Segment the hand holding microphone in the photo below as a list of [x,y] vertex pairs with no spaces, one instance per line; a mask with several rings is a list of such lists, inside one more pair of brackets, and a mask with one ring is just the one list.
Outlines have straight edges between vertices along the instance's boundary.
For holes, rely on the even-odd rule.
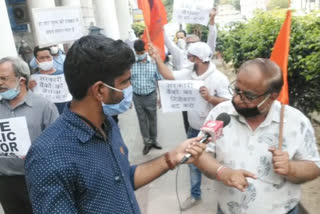
[[[229,124],[231,119],[229,115],[226,113],[222,113],[217,116],[216,120],[212,121],[207,121],[207,123],[201,128],[202,132],[204,132],[205,133],[203,137],[201,138],[200,143],[205,143],[208,141],[209,137],[212,137],[214,142],[215,141],[222,135],[223,128]],[[183,164],[187,162],[191,156],[191,154],[187,153],[180,162],[180,164]]]

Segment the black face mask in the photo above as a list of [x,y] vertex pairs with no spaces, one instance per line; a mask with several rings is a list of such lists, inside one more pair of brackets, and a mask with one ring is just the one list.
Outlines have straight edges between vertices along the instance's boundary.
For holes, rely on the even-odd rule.
[[261,113],[258,108],[257,106],[256,106],[252,108],[240,108],[235,104],[233,100],[232,99],[232,103],[235,109],[238,113],[246,118],[254,117],[260,114],[261,114]]
[[261,103],[256,106],[252,108],[240,108],[235,104],[233,99],[232,98],[232,103],[235,109],[238,113],[246,118],[254,117],[260,115],[262,113],[259,109],[259,107],[271,96],[267,96]]

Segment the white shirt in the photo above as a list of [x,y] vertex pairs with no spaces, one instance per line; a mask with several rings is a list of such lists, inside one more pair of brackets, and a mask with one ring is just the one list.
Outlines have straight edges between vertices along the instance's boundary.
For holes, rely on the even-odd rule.
[[[280,114],[281,104],[277,101],[274,102],[264,122],[253,132],[244,117],[240,116],[235,110],[230,100],[216,106],[209,114],[206,120],[214,120],[220,113],[225,112],[231,116],[230,124],[223,129],[223,136],[216,143],[216,159],[225,166],[235,169],[245,169],[255,174],[259,178],[256,180],[248,178],[249,186],[243,193],[234,188],[224,186],[222,182],[216,182],[216,187],[218,194],[218,202],[222,210],[226,214],[282,214],[286,213],[297,205],[300,200],[300,185],[294,184],[284,179],[273,171],[272,154],[267,150],[272,146],[277,147],[278,141]],[[320,168],[320,160],[313,128],[309,120],[298,110],[289,106],[285,106],[283,144],[283,150],[288,152],[290,160],[303,160],[314,161]]]
[[[208,88],[210,96],[215,96],[223,98],[230,99],[231,97],[230,92],[229,94],[228,88],[229,82],[227,77],[223,73],[216,69],[216,66],[210,62],[208,69],[206,72],[199,76],[196,73],[196,72],[189,69],[185,69],[178,71],[173,71],[173,75],[176,80],[204,80],[204,85]],[[188,119],[190,126],[194,129],[199,130],[203,124],[207,116],[210,111],[214,106],[206,101],[206,108],[203,112],[193,111],[188,111]]]

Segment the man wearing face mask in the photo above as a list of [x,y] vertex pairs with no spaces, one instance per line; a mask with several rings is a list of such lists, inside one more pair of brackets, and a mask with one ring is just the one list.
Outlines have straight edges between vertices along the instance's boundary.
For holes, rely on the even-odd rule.
[[[188,139],[197,136],[208,114],[212,108],[218,104],[227,100],[231,97],[228,91],[229,82],[226,76],[218,70],[216,68],[214,64],[210,61],[212,54],[210,47],[205,43],[201,42],[191,43],[188,49],[188,58],[194,65],[194,69],[184,69],[177,71],[171,72],[168,68],[162,61],[157,51],[153,48],[151,49],[152,57],[156,59],[159,71],[165,79],[174,80],[202,80],[204,84],[199,91],[206,104],[206,108],[204,112],[192,111],[187,112],[190,126],[187,133]],[[193,165],[189,163],[190,172],[191,190],[191,194],[182,205],[182,210],[186,210],[200,203],[201,201],[201,172]]]
[[110,105],[119,104],[118,114],[128,108],[127,102],[130,98],[132,89],[130,81],[131,75],[130,69],[135,60],[134,52],[121,40],[115,40],[99,35],[89,35],[76,40],[68,52],[65,63],[65,71],[66,81],[73,98],[57,121],[44,132],[31,147],[26,158],[26,181],[34,213],[52,214],[57,213],[82,213],[139,214],[140,210],[134,194],[135,190],[149,183],[177,165],[188,151],[192,154],[192,161],[199,157],[206,147],[199,143],[199,138],[189,139],[173,150],[155,159],[139,165],[130,165],[128,158],[128,150],[123,141],[118,127],[105,110],[109,109]]
[[[257,180],[248,180],[249,184],[245,192],[234,191],[220,183],[215,183],[218,194],[218,214],[231,214],[235,213],[260,214],[297,214],[301,195],[300,184],[313,179],[320,175],[320,160],[313,128],[308,118],[295,108],[285,105],[284,114],[283,144],[282,149],[278,149],[278,144],[281,104],[276,100],[281,90],[283,83],[281,70],[275,63],[268,59],[257,58],[246,62],[240,67],[236,79],[229,87],[233,96],[232,101],[221,103],[212,110],[206,120],[214,120],[222,112],[228,113],[231,117],[231,123],[223,129],[223,136],[217,141],[215,150],[216,160],[225,166],[220,172],[221,177],[225,176],[234,169],[246,169],[257,176]],[[210,165],[209,159],[213,159],[206,154],[196,165],[201,169]]]
[[[63,64],[65,60],[65,55],[63,51],[57,46],[59,45],[54,45],[50,47],[47,48],[50,48],[50,54],[52,55],[53,59],[53,66],[55,69],[63,72]],[[35,55],[30,62],[29,64],[32,70],[33,70],[37,69],[38,65]]]
[[133,66],[131,72],[131,81],[133,88],[133,100],[139,123],[140,130],[143,140],[144,146],[143,151],[143,155],[147,155],[152,148],[158,149],[162,149],[161,145],[157,141],[157,81],[162,79],[162,78],[158,71],[157,66],[153,60],[149,56],[145,49],[145,43],[141,40],[136,40],[134,43],[134,47],[136,55],[136,62]]
[[[63,74],[63,70],[59,70],[59,69],[54,67],[54,61],[53,56],[51,53],[51,48],[49,47],[39,48],[37,45],[34,49],[34,55],[38,66],[35,73],[33,75],[41,74],[52,75],[59,75]],[[60,114],[61,114],[63,110],[66,103],[67,102],[58,102],[60,103],[55,103],[58,109],[59,113]],[[30,80],[29,87],[32,90],[37,84],[35,80]]]
[[[30,72],[28,65],[21,59],[16,57],[15,57],[8,57],[0,59],[0,119],[5,119],[17,117],[25,117],[31,142],[33,142],[42,132],[46,128],[58,118],[58,112],[54,104],[44,98],[34,94],[27,88]],[[0,158],[0,202],[6,214],[19,214],[23,213],[28,214],[32,214],[31,205],[28,198],[27,188],[25,183],[24,160],[17,158]]]

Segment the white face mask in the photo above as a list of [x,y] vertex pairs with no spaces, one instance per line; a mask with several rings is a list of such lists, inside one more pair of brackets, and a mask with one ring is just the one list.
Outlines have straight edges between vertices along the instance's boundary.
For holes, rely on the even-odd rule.
[[52,46],[50,49],[51,54],[55,54],[54,55],[58,54],[59,48],[56,46]]
[[39,62],[38,66],[41,70],[48,71],[52,69],[53,67],[53,60],[49,61],[41,62]]

